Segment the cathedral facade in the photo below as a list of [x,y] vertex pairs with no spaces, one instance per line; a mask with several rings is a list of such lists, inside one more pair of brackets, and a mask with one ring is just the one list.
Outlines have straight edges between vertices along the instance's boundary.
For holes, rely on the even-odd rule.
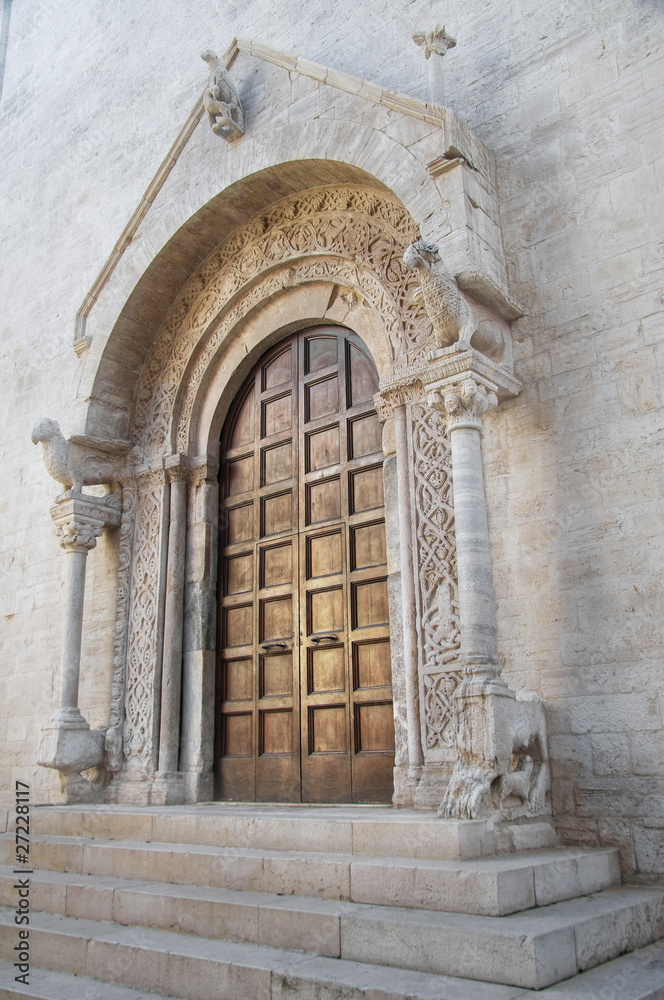
[[549,9],[538,2],[343,4],[331,12],[302,3],[184,3],[96,5],[49,1],[3,7],[2,184],[6,216],[2,319],[4,442],[2,793],[10,804],[16,779],[30,783],[34,802],[153,806],[208,802],[379,803],[531,830],[535,847],[545,828],[563,844],[618,848],[624,878],[651,885],[664,879],[664,695],[662,691],[662,399],[664,170],[662,9],[646,0],[591,1]]

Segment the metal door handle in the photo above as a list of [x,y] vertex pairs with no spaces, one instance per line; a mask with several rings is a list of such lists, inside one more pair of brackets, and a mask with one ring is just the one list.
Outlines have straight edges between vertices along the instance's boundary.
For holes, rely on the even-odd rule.
[[266,642],[261,644],[261,646],[264,650],[277,649],[287,649],[287,642]]
[[334,643],[338,641],[338,635],[334,634],[329,635],[312,636],[311,641],[316,644],[317,644],[323,641],[328,641]]

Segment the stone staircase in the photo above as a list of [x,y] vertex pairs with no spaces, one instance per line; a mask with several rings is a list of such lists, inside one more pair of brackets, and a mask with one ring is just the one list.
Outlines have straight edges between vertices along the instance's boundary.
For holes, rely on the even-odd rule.
[[0,999],[81,1000],[154,1000],[168,996],[188,1000],[515,1000],[537,990],[549,1000],[664,1000],[664,944],[652,944],[664,935],[664,891],[620,885],[617,851],[552,847],[550,826],[539,824],[503,830],[499,837],[487,822],[442,822],[433,815],[373,807],[289,807],[216,804],[184,807],[78,806],[32,808],[31,851],[30,986],[14,982],[13,951],[19,939],[14,917],[17,900],[13,833],[0,835]]

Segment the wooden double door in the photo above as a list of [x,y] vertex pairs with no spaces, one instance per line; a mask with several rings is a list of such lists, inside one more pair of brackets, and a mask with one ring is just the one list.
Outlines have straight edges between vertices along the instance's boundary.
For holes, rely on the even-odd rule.
[[326,326],[302,331],[269,350],[248,378],[230,410],[221,437],[220,504],[220,587],[216,711],[216,797],[229,800],[336,802],[391,801],[394,748],[382,462],[381,427],[372,403],[379,383],[373,361],[361,340],[345,328]]

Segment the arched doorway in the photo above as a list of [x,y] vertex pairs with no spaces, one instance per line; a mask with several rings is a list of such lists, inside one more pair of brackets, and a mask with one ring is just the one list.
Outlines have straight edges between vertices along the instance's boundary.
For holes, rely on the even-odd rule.
[[341,326],[319,326],[293,335],[269,350],[254,368],[232,404],[221,435],[220,490],[219,644],[217,658],[215,789],[217,798],[238,800],[336,802],[392,801],[394,747],[381,438],[381,427],[372,402],[379,381],[370,354],[358,336]]

